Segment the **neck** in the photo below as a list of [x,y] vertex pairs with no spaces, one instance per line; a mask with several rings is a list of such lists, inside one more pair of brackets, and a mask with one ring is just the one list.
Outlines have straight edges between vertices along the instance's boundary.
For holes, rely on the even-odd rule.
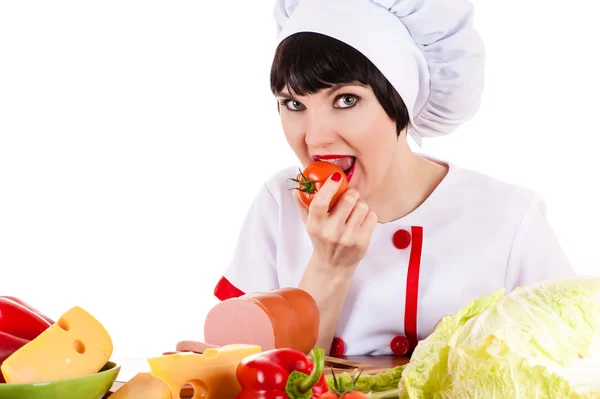
[[412,152],[403,134],[398,140],[398,149],[397,154],[387,173],[378,187],[367,199],[370,208],[378,215],[379,223],[387,223],[404,217],[419,207],[431,194],[447,174],[448,167],[429,160]]

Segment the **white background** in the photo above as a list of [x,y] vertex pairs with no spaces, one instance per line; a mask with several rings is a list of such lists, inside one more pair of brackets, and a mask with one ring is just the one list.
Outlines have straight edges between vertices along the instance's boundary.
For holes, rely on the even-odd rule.
[[[269,90],[269,71],[275,44],[275,26],[272,17],[273,2],[121,1],[62,1],[42,2],[2,1],[0,10],[0,293],[18,296],[56,318],[76,304],[97,317],[109,331],[115,344],[114,360],[155,356],[172,349],[180,339],[202,339],[204,315],[216,301],[212,292],[233,251],[242,219],[258,187],[274,172],[296,162],[282,135],[275,102]],[[487,45],[486,89],[480,113],[451,137],[426,141],[421,151],[538,191],[547,199],[550,219],[578,274],[599,274],[598,229],[600,218],[596,156],[599,136],[598,5],[580,0],[566,2],[476,0],[476,23]]]

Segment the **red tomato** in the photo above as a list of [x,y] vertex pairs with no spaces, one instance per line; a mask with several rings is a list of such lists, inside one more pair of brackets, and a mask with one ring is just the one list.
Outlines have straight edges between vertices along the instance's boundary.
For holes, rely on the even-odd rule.
[[330,391],[326,393],[318,397],[320,398],[317,399],[368,399],[367,395],[361,392],[355,391],[342,394],[341,398],[340,395],[334,392]]
[[302,204],[307,208],[309,208],[314,196],[319,190],[330,176],[337,172],[342,175],[339,187],[337,191],[332,198],[329,208],[330,211],[336,204],[340,198],[348,190],[348,180],[343,170],[334,164],[322,161],[315,161],[307,166],[295,179],[290,179],[296,182]]

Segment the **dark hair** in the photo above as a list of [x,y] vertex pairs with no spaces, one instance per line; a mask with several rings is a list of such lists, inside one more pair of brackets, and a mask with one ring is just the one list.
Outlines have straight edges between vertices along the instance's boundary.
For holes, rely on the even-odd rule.
[[356,49],[334,38],[321,34],[309,32],[301,32],[290,36],[280,43],[276,51],[272,65],[270,77],[271,91],[276,95],[286,86],[290,92],[300,95],[313,94],[323,89],[339,84],[358,82],[371,87],[376,97],[389,117],[396,122],[398,136],[409,122],[408,111],[404,102],[399,94],[391,84],[372,62]]

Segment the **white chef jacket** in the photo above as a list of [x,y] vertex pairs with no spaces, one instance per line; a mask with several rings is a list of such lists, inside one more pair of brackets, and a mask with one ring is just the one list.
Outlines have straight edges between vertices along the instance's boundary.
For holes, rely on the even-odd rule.
[[[413,349],[418,341],[428,336],[442,317],[453,313],[473,300],[505,287],[507,293],[519,286],[575,274],[546,218],[544,199],[530,190],[506,183],[445,161],[449,168],[448,174],[422,205],[403,218],[376,226],[367,253],[357,268],[337,326],[336,337],[342,340],[346,355],[392,355],[391,341],[396,337],[405,337]],[[215,295],[222,300],[242,294],[298,286],[312,253],[312,244],[300,217],[290,189],[294,185],[286,179],[296,176],[298,167],[291,167],[274,174],[259,190],[243,224],[233,258],[215,289]]]

